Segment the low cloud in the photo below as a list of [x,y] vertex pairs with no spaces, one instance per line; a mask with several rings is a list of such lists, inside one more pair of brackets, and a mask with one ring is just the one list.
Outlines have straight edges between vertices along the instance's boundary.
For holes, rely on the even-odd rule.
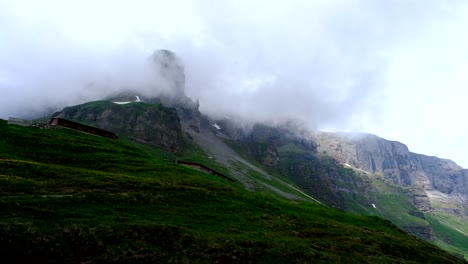
[[[187,80],[186,89],[188,96],[200,101],[202,111],[212,115],[233,116],[250,121],[281,122],[291,119],[303,122],[310,128],[335,127],[342,129],[359,126],[363,121],[378,119],[380,111],[378,101],[384,100],[385,80],[384,75],[392,49],[402,38],[407,39],[426,28],[425,23],[436,16],[443,20],[452,13],[456,5],[443,5],[436,1],[388,1],[384,3],[375,1],[292,1],[281,3],[266,1],[198,1],[189,5],[182,5],[180,1],[173,6],[158,8],[160,3],[142,2],[116,4],[115,11],[106,10],[106,5],[95,6],[85,1],[83,9],[89,8],[97,18],[104,19],[108,27],[100,28],[100,20],[86,21],[85,29],[70,23],[62,27],[59,19],[71,14],[55,11],[49,14],[52,18],[41,23],[46,14],[42,14],[25,22],[21,12],[24,7],[11,2],[0,9],[1,38],[0,55],[0,117],[17,116],[36,116],[65,106],[102,98],[126,89],[133,89],[147,94],[162,92],[164,85],[156,72],[148,66],[148,58],[154,50],[163,48],[172,50],[184,61]],[[174,12],[165,16],[168,22],[152,20],[168,11]],[[132,8],[153,11],[140,14],[131,14]],[[76,34],[90,33],[81,38],[68,31],[79,28]],[[95,41],[89,36],[102,37],[107,31],[113,34]],[[100,31],[93,33],[93,22]],[[49,1],[45,4],[53,7],[56,2]],[[50,12],[46,7],[37,12]],[[177,30],[169,32],[172,25]]]

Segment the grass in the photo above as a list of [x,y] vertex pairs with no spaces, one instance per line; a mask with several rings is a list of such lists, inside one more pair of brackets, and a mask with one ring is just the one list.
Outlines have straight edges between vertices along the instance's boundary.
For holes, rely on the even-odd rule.
[[5,262],[68,263],[163,263],[172,262],[205,263],[459,263],[463,262],[434,246],[403,232],[382,218],[353,215],[310,202],[292,202],[262,193],[250,192],[220,178],[165,161],[166,154],[126,140],[115,141],[66,129],[46,130],[6,125],[6,121],[0,120],[0,251]]
[[[376,191],[371,193],[371,197],[377,207],[371,215],[378,215],[387,219],[401,228],[406,231],[417,235],[418,231],[426,227],[430,227],[433,231],[435,239],[434,244],[454,254],[462,256],[468,261],[468,222],[466,217],[450,214],[435,210],[431,212],[422,213],[410,203],[406,197],[411,190],[403,187],[394,185],[380,175],[367,174],[361,176],[369,177],[372,181],[372,185]],[[369,215],[365,211],[361,211],[360,214]]]
[[226,175],[229,175],[229,170],[216,161],[214,158],[209,156],[201,147],[197,145],[191,140],[189,136],[184,136],[184,142],[185,148],[179,153],[175,153],[174,157],[185,161],[189,161],[199,163],[209,167],[213,169]]
[[427,226],[428,224],[425,220],[419,217],[414,216],[409,213],[415,213],[419,212],[407,199],[404,194],[394,194],[376,193],[372,193],[372,197],[376,206],[384,215],[387,219],[398,225],[417,226]]
[[264,175],[257,171],[249,167],[238,161],[232,161],[231,164],[233,168],[244,173],[251,179],[256,183],[256,191],[267,193],[276,196],[285,198],[284,197],[271,188],[278,190],[286,195],[292,195],[302,200],[314,201],[308,195],[302,192],[296,187],[294,187],[292,183],[288,183],[281,178],[275,175],[270,177],[271,176]]
[[435,233],[436,239],[435,243],[439,246],[444,249],[464,256],[465,259],[468,260],[468,238],[467,233],[468,225],[465,219],[459,219],[463,216],[457,216],[441,212],[434,212],[425,214],[426,218],[431,224]]

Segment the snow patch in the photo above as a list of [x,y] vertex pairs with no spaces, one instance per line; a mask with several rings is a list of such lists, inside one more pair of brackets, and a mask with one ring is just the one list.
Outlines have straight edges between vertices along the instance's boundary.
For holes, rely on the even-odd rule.
[[[129,102],[113,102],[113,103],[121,105],[132,103],[133,102],[131,101],[127,101]],[[139,96],[135,96],[135,101],[133,101],[134,102],[142,102]]]
[[376,208],[376,206],[373,202],[372,204],[373,208],[377,209]]
[[215,123],[213,124],[212,125],[212,126],[219,130],[222,128],[217,124]]

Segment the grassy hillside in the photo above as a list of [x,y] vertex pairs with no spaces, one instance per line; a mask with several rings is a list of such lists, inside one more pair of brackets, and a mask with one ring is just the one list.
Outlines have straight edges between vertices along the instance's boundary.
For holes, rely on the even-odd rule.
[[457,253],[461,255],[464,255],[465,259],[468,259],[468,245],[467,218],[463,219],[462,216],[456,216],[449,214],[441,212],[435,212],[426,214],[426,218],[431,224],[434,230],[436,238],[436,244],[442,248],[451,252]]
[[310,202],[293,202],[264,194],[245,191],[238,184],[164,161],[164,154],[123,140],[114,141],[66,129],[45,130],[6,125],[6,121],[0,120],[0,250],[3,262],[70,263],[154,263],[179,262],[202,263],[430,263],[464,263],[434,246],[401,231],[388,221],[379,218],[353,215]]
[[[408,199],[410,189],[395,185],[383,180],[382,176],[378,175],[368,175],[372,180],[372,185],[374,189],[370,194],[377,207],[372,215],[378,215],[387,219],[404,230],[423,238],[431,234],[434,243],[440,247],[454,254],[461,256],[468,260],[468,223],[466,217],[441,212],[436,210],[424,213],[418,210]],[[364,215],[368,215],[368,212],[359,212]]]

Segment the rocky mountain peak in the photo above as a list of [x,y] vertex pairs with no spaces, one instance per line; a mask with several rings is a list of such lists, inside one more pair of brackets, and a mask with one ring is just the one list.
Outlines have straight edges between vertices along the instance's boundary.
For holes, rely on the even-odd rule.
[[137,92],[137,89],[130,89],[111,96],[108,100],[118,104],[122,102],[135,102],[158,103],[168,107],[175,108],[181,121],[196,131],[200,131],[200,122],[201,114],[199,110],[199,104],[198,100],[193,100],[186,95],[185,90],[185,71],[183,61],[172,51],[164,49],[160,49],[155,51],[149,58],[149,65],[154,69],[154,73],[162,83],[158,83],[162,87],[155,87],[159,92],[152,96],[145,95]]

